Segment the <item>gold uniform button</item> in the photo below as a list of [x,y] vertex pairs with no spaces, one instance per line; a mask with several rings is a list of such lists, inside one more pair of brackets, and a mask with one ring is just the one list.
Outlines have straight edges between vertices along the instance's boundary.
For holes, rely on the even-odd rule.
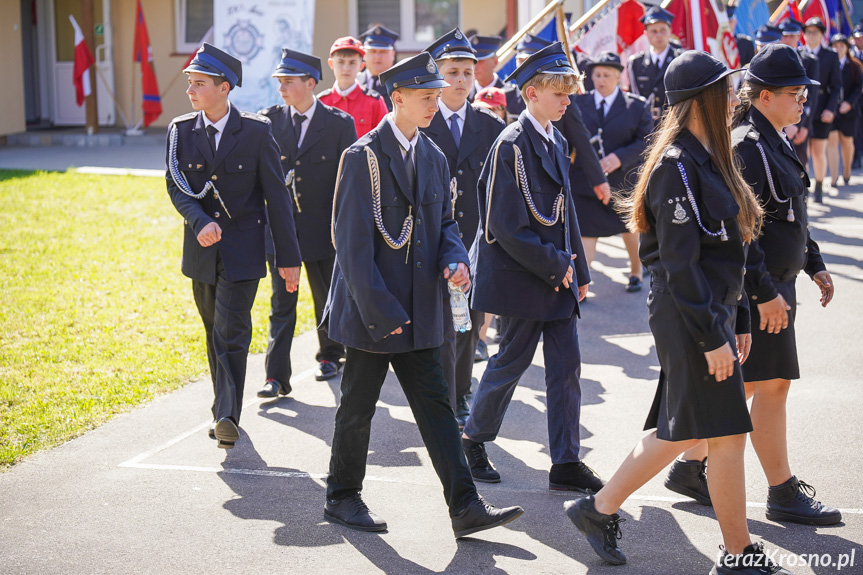
[[190,169],[192,168],[192,164],[190,164],[192,163],[188,164],[188,168]]
[[296,167],[297,166],[301,165],[301,163],[298,159],[295,163]]
[[238,165],[238,169],[242,170],[243,169],[243,165]]
[[459,169],[457,172],[457,175],[461,175],[463,174],[463,170]]
[[463,218],[464,214],[463,212],[458,212],[458,214],[457,214],[459,218]]
[[326,156],[321,156],[321,160],[326,160]]
[[463,190],[458,190],[458,193],[457,191],[458,196],[462,196],[463,194]]
[[417,262],[416,265],[417,268],[420,269],[422,268],[422,262]]
[[281,161],[283,161],[287,159],[287,157],[283,155],[280,158]]
[[550,281],[551,280],[555,280],[556,276],[553,274],[549,276]]
[[215,219],[220,217],[220,214],[217,210],[214,214]]
[[257,221],[258,224],[261,224],[261,220],[259,218]]
[[739,302],[742,298],[742,294],[738,294],[737,299]]
[[302,180],[302,178],[301,177],[297,177],[296,180],[297,182],[301,182]]
[[758,299],[757,295],[753,295],[752,297],[751,295],[751,299],[755,301],[756,300]]
[[215,181],[219,178],[216,177],[218,176],[214,174],[211,176],[211,180]]

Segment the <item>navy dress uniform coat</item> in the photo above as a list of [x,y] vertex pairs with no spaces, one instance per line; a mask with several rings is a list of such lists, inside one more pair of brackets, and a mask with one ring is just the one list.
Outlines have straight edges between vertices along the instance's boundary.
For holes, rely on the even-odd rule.
[[[444,154],[421,132],[416,147],[416,190],[410,190],[400,147],[388,121],[384,119],[376,129],[360,139],[345,152],[334,204],[334,242],[337,254],[332,285],[325,315],[328,320],[330,338],[352,348],[379,353],[397,353],[440,347],[444,338],[444,298],[446,284],[441,272],[448,264],[469,261],[452,214],[449,171]],[[413,232],[407,246],[397,250],[390,247],[376,228],[373,211],[371,182],[365,146],[376,155],[379,167],[381,216],[383,224],[393,238],[397,237],[407,216],[414,216]],[[403,328],[403,334],[388,335],[399,327]]]
[[[603,149],[606,155],[613,153],[621,160],[621,167],[607,175],[609,186],[615,191],[630,191],[637,180],[637,168],[640,164],[645,146],[645,139],[653,129],[652,116],[644,98],[620,90],[605,115],[604,120],[600,121],[593,92],[573,97],[575,106],[580,110],[586,130],[593,136],[602,130]],[[606,206],[599,201],[589,183],[583,162],[576,161],[570,166],[569,175],[581,231],[584,237],[606,237],[627,231],[623,221],[614,209],[613,200]]]
[[658,67],[652,63],[652,52],[648,50],[634,54],[629,58],[627,70],[630,78],[630,91],[645,98],[652,107],[654,118],[658,119],[658,114],[662,112],[666,104],[666,96],[664,82],[664,76],[670,62],[682,53],[683,49],[670,43],[664,62]]
[[[781,294],[791,308],[789,312],[789,326],[775,335],[759,329],[753,330],[753,343],[750,358],[743,366],[745,381],[760,381],[778,378],[787,379],[799,379],[799,372],[794,323],[797,302],[795,284],[798,273],[803,270],[811,277],[826,269],[817,243],[810,237],[805,199],[810,182],[804,167],[795,154],[762,113],[752,107],[742,124],[732,131],[732,144],[742,167],[742,174],[764,208],[764,220],[761,234],[749,247],[746,266],[745,287],[750,300],[752,326],[761,324],[757,305],[771,301]],[[771,192],[770,179],[774,185]]]
[[[743,286],[746,251],[736,220],[739,207],[706,150],[688,130],[684,130],[650,174],[645,205],[650,230],[642,234],[639,253],[642,262],[651,271],[651,292],[648,298],[649,321],[661,367],[659,385],[644,429],[656,428],[659,439],[671,441],[746,433],[752,430],[739,363],[730,378],[719,383],[709,373],[704,353],[729,344],[736,350],[735,334],[750,333],[749,309]],[[687,176],[688,188],[683,179],[681,165]],[[727,235],[724,241],[721,232],[723,225]],[[694,209],[688,197],[690,192],[695,204]]]
[[370,84],[369,85],[370,72],[366,69],[358,73],[356,80],[360,85],[368,90],[371,90],[382,96],[385,104],[389,112],[392,112],[392,101],[387,95],[386,87],[380,82],[379,76],[373,76]]
[[847,113],[842,114],[837,111],[834,121],[834,129],[840,130],[842,134],[848,137],[855,136],[860,114],[859,107],[860,98],[863,87],[863,67],[858,59],[853,58],[849,55],[845,64],[840,70],[842,81],[842,94],[840,102],[845,101],[849,103],[851,108]]

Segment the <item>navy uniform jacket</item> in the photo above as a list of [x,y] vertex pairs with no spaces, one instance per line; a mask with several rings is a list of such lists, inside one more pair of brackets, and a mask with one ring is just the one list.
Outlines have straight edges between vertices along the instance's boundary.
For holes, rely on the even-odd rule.
[[555,127],[562,133],[574,155],[570,171],[574,170],[574,166],[578,166],[587,179],[587,183],[592,188],[608,181],[600,165],[596,150],[590,142],[591,136],[585,125],[581,110],[575,103],[577,95],[570,95],[570,104],[561,120],[555,123]]
[[[804,112],[797,127],[804,127],[811,131],[814,114],[818,101],[819,91],[819,87],[815,86],[809,86],[807,100],[804,105]],[[807,77],[816,81],[820,81],[820,71],[818,58],[811,54],[803,47],[799,47],[798,50]]]
[[[381,95],[386,105],[389,112],[392,112],[392,101],[387,95],[388,93],[385,86],[381,84],[379,77],[375,76],[372,81],[371,90]],[[359,84],[367,89],[369,88],[368,83],[369,74],[368,70],[363,70],[357,74],[356,80]]]
[[[440,347],[444,340],[444,303],[448,301],[442,271],[449,263],[468,262],[468,255],[458,235],[458,228],[451,216],[449,173],[445,157],[425,134],[420,133],[416,149],[417,191],[409,191],[401,149],[386,117],[376,128],[361,138],[344,153],[333,212],[336,259],[332,284],[324,316],[330,338],[347,346],[371,352],[396,353]],[[369,166],[365,146],[377,157],[379,168],[381,213],[384,227],[394,239],[398,237],[405,219],[411,213],[415,218],[406,261],[407,246],[396,250],[387,244],[375,224]],[[402,327],[402,334],[388,335],[398,327]]]
[[845,127],[849,124],[853,125],[857,120],[859,113],[858,106],[861,98],[861,90],[863,90],[863,72],[859,60],[852,59],[850,53],[845,66],[840,69],[843,87],[840,102],[847,101],[852,108],[846,114],[840,114],[837,107],[837,112],[834,122],[837,128],[840,126]]
[[[776,275],[803,270],[811,276],[825,269],[818,245],[811,239],[808,228],[805,195],[810,183],[806,170],[795,153],[783,140],[763,114],[753,107],[742,124],[732,131],[732,142],[736,155],[742,165],[742,174],[765,209],[761,236],[750,245],[747,259],[746,292],[757,304],[773,300],[777,294],[771,278],[771,270]],[[779,201],[773,197],[763,159],[757,146],[759,142],[764,151]],[[787,221],[789,208],[793,209],[794,222]]]
[[742,33],[736,35],[735,38],[739,54],[740,62],[740,67],[748,65],[751,61],[755,54],[755,49],[754,42],[751,36]]
[[652,109],[660,111],[665,107],[666,101],[664,82],[664,75],[671,61],[682,53],[683,49],[670,43],[664,62],[658,68],[653,65],[650,50],[637,53],[629,57],[627,70],[630,78],[630,92],[643,97],[649,101],[653,95]]
[[[550,321],[568,318],[579,313],[577,287],[590,283],[590,276],[567,177],[568,162],[566,142],[560,132],[554,129],[555,144],[551,153],[547,152],[542,137],[523,112],[516,123],[511,124],[500,134],[483,169],[478,186],[480,215],[480,223],[471,253],[473,274],[472,309],[505,316],[537,321]],[[556,197],[562,192],[565,198],[565,213],[563,219],[550,226],[540,223],[531,212],[516,179],[514,145],[521,151],[531,196],[538,212],[545,217],[553,216]],[[562,281],[569,266],[574,266],[573,281],[569,289],[563,288]]]
[[817,57],[819,65],[819,80],[821,84],[818,91],[818,99],[814,106],[813,119],[817,121],[820,117],[821,113],[826,109],[836,113],[840,101],[842,85],[842,80],[840,72],[838,55],[833,49],[822,46],[819,50]]
[[[271,120],[274,137],[281,151],[281,164],[285,174],[294,169],[297,197],[291,201],[303,261],[315,261],[327,258],[334,254],[330,229],[334,189],[339,160],[343,151],[356,141],[355,125],[351,116],[316,100],[316,108],[303,139],[301,147],[297,149],[293,126],[293,120],[289,115],[290,108],[284,105],[272,106],[259,112]],[[297,210],[297,202],[301,210]]]
[[460,145],[457,149],[448,124],[440,112],[435,115],[429,127],[423,130],[442,151],[446,157],[450,178],[455,177],[457,182],[457,194],[455,208],[455,219],[459,228],[459,234],[464,244],[465,248],[469,250],[475,236],[479,218],[477,196],[477,183],[488,153],[497,137],[506,125],[496,114],[484,108],[478,109],[468,104],[466,108],[465,120],[460,141]]
[[[621,167],[607,175],[609,185],[614,190],[629,189],[633,188],[637,178],[635,170],[641,163],[641,156],[645,148],[645,139],[653,129],[653,118],[644,98],[626,93],[621,89],[606,114],[604,122],[600,123],[593,92],[581,95],[574,96],[574,105],[569,106],[580,110],[586,130],[592,135],[596,135],[601,127],[604,152],[608,155],[615,152],[621,162]],[[596,197],[585,173],[584,162],[576,161],[571,165],[570,174],[573,194]]]
[[[295,267],[301,264],[299,247],[288,193],[285,188],[279,157],[279,149],[273,138],[269,120],[255,114],[239,111],[232,105],[227,123],[220,139],[217,154],[213,156],[201,113],[190,113],[173,119],[168,129],[168,136],[175,125],[178,132],[177,158],[179,166],[194,193],[200,193],[208,180],[215,184],[231,218],[211,191],[200,201],[187,195],[177,187],[168,171],[166,175],[168,193],[176,209],[186,219],[182,266],[183,274],[201,283],[216,284],[217,254],[221,256],[227,281],[232,282],[266,277],[265,228],[267,220],[279,223],[273,227],[276,267]],[[214,221],[222,228],[222,240],[211,246],[202,248],[196,237],[205,226]]]
[[517,118],[526,108],[521,92],[516,84],[510,83],[505,86],[504,88],[507,104],[507,110],[508,118]]
[[[736,333],[751,333],[748,300],[742,296],[746,247],[742,240],[736,220],[739,207],[707,152],[688,130],[684,130],[674,144],[669,147],[650,175],[645,204],[650,231],[641,234],[639,254],[642,261],[656,278],[666,278],[668,290],[689,333],[703,351],[715,350],[727,342],[712,306],[713,300],[723,301],[728,294],[739,293]],[[711,232],[719,232],[724,221],[728,241],[707,235],[699,226],[688,198],[678,163],[683,165],[703,225]]]
[[[495,79],[491,86],[501,89],[506,89],[508,85],[503,82],[500,77],[495,74]],[[473,103],[477,92],[475,81],[472,85],[467,98],[468,102]]]

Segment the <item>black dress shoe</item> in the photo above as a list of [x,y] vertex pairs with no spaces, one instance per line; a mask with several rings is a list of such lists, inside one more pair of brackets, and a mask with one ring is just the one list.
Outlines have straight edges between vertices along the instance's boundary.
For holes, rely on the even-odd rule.
[[235,443],[239,438],[239,430],[236,424],[229,418],[223,418],[217,421],[214,428],[214,435],[217,441],[217,447],[224,449],[229,449],[233,448]]
[[328,498],[325,505],[324,514],[326,520],[335,523],[354,529],[362,531],[375,532],[384,531],[388,528],[386,522],[371,512],[358,492],[343,499],[337,500]]
[[275,379],[267,379],[263,387],[257,392],[257,396],[263,398],[274,398],[280,395],[288,395],[292,389],[289,383],[284,385]]
[[564,508],[567,515],[575,525],[586,537],[594,551],[605,561],[614,565],[621,565],[626,563],[626,558],[622,551],[617,545],[617,541],[623,537],[619,525],[626,520],[621,518],[618,514],[606,515],[595,510],[593,495],[575,500],[566,502]]
[[468,398],[469,394],[464,396],[457,398],[456,402],[455,415],[459,426],[459,430],[463,430],[463,429],[470,414],[470,406]]
[[453,531],[456,538],[464,537],[474,533],[503,525],[514,520],[523,514],[523,509],[519,506],[503,508],[497,508],[485,502],[481,497],[477,495],[477,499],[468,504],[466,508],[451,518]]
[[496,483],[500,482],[500,475],[492,466],[489,460],[483,443],[473,441],[468,439],[462,438],[462,446],[471,474],[475,481],[487,483]]
[[831,525],[841,522],[842,518],[841,512],[837,509],[825,506],[820,502],[813,499],[816,493],[814,488],[792,476],[789,480],[778,486],[769,487],[767,503],[766,518],[772,521],[790,522],[811,525]]
[[642,288],[642,280],[639,278],[634,276],[629,278],[629,281],[624,290],[631,293],[640,291]]
[[215,420],[209,425],[208,435],[210,439],[216,439],[215,432],[216,421]]
[[327,360],[323,360],[319,362],[319,367],[315,374],[315,379],[318,381],[323,381],[335,378],[339,374],[340,364],[338,363]]
[[475,356],[474,361],[476,363],[486,361],[489,359],[489,356],[486,342],[480,339],[477,344],[477,348],[475,352]]
[[589,494],[598,492],[604,486],[604,482],[599,477],[591,468],[579,460],[578,462],[559,464],[553,464],[549,474],[549,489],[555,490],[574,491]]
[[817,180],[813,191],[814,201],[817,203],[823,203],[823,186],[822,182],[817,182]]
[[791,575],[791,573],[780,566],[775,564],[763,550],[763,542],[757,542],[746,547],[741,555],[731,555],[721,545],[722,553],[718,558],[717,562],[710,571],[710,575]]
[[691,460],[687,461],[675,460],[664,481],[665,488],[695,500],[700,504],[706,506],[712,506],[706,475],[706,458],[702,460]]

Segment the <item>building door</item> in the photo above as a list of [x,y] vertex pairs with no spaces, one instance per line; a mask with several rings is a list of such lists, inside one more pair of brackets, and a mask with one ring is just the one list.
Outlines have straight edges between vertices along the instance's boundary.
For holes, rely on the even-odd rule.
[[[51,122],[55,125],[85,125],[85,106],[77,106],[73,79],[74,61],[74,30],[69,19],[70,14],[74,16],[79,25],[83,24],[80,0],[37,0],[37,10],[41,7],[45,18],[40,18],[38,27],[46,33],[39,36],[49,41],[38,43],[45,54],[40,56],[40,62],[46,71],[41,76],[47,85],[43,93],[43,109],[47,108]],[[91,69],[91,76],[97,96],[98,110],[99,125],[113,125],[115,121],[115,108],[111,94],[114,90],[113,57],[112,53],[110,0],[94,0],[95,46],[90,47],[96,59],[96,68]]]

